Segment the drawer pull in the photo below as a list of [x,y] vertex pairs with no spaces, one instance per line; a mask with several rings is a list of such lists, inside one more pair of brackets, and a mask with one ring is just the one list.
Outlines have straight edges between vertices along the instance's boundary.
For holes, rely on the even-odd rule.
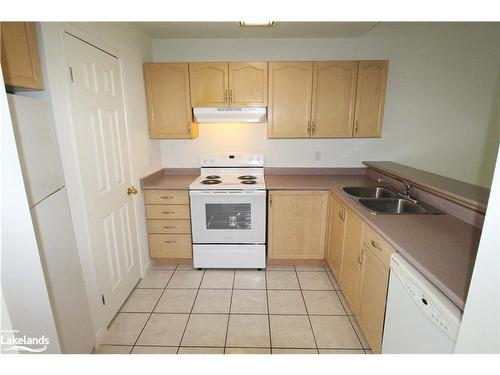
[[165,240],[164,243],[173,244],[177,243],[177,241],[175,240]]
[[161,199],[172,199],[175,197],[173,196],[162,196]]
[[164,211],[161,213],[169,215],[170,214],[175,214],[175,211]]
[[175,226],[163,226],[164,229],[174,229],[177,227]]
[[382,251],[382,249],[378,243],[376,241],[372,240],[371,239],[371,244],[372,246],[380,251]]

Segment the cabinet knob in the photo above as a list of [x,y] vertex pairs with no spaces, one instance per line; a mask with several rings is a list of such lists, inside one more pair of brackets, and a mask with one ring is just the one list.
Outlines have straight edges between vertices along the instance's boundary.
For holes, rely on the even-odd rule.
[[357,119],[355,122],[355,126],[354,133],[357,134],[359,130],[359,122]]
[[380,250],[378,251],[382,251],[382,249],[378,243],[376,241],[372,240],[371,239],[371,244],[374,248]]
[[137,190],[134,186],[132,186],[128,188],[127,191],[127,195],[133,195],[137,194],[138,191]]

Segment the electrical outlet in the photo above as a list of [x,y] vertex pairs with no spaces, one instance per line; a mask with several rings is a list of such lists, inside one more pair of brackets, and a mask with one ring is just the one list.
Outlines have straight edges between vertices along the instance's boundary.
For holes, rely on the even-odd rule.
[[321,151],[315,151],[314,155],[314,159],[317,161],[320,161],[322,156]]

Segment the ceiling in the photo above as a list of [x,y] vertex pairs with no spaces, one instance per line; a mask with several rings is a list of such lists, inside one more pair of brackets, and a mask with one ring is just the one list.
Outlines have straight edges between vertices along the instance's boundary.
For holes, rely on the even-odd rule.
[[184,39],[191,38],[195,39],[202,38],[207,39],[220,38],[225,39],[268,38],[322,38],[345,37],[358,37],[364,34],[377,25],[377,22],[276,22],[273,27],[241,27],[238,22],[139,22],[138,25],[153,38],[162,39]]

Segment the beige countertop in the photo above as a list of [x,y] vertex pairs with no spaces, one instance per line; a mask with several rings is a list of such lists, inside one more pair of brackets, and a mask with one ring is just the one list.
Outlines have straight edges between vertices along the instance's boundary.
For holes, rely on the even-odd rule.
[[374,215],[341,189],[345,186],[364,186],[375,185],[376,181],[366,176],[316,175],[265,175],[267,190],[290,190],[309,189],[328,190],[332,191],[371,226],[418,270],[459,307],[463,310],[479,241],[481,230],[450,215]]
[[[466,297],[479,240],[481,230],[450,215],[374,215],[341,189],[345,186],[354,186],[375,185],[376,181],[364,175],[272,174],[266,173],[265,178],[267,190],[328,190],[335,193],[416,268],[460,308],[464,308]],[[199,169],[179,169],[163,169],[140,180],[142,189],[188,189],[190,183],[199,176]]]

